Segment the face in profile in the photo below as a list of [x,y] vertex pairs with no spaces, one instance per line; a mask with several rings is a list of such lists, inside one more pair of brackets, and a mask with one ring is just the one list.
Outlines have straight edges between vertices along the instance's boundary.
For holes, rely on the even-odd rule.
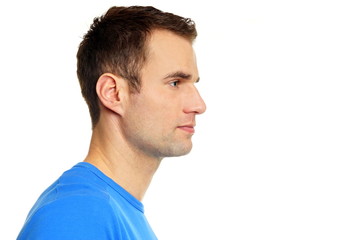
[[189,153],[192,147],[192,143],[191,138],[195,132],[196,116],[205,112],[206,106],[195,85],[199,78],[195,54],[193,50],[191,42],[184,38],[164,30],[157,30],[152,33],[148,43],[148,56],[145,64],[141,72],[142,87],[139,93],[130,94],[127,109],[122,118],[123,123],[122,126],[124,132],[131,145],[148,155],[159,158],[177,156],[183,155]]

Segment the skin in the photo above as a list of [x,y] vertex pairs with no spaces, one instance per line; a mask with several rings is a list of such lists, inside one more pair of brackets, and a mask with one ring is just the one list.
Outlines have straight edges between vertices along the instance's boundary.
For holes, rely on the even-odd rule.
[[195,131],[195,116],[205,112],[206,106],[195,85],[199,78],[195,55],[191,42],[182,37],[165,30],[154,30],[150,36],[148,43],[148,58],[141,72],[142,85],[139,93],[131,93],[126,80],[111,73],[105,73],[98,79],[97,88],[101,112],[99,121],[93,131],[89,152],[85,160],[94,165],[120,185],[141,202],[153,176],[164,157],[171,157],[184,155],[190,152],[192,145],[191,139]]

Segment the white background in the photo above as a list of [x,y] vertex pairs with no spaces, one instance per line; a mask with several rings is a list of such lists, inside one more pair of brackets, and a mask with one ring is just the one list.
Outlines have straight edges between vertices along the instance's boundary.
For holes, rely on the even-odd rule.
[[114,5],[152,5],[166,11],[193,18],[197,24],[199,36],[195,44],[201,80],[198,86],[208,106],[207,113],[197,118],[198,125],[192,153],[184,157],[164,160],[144,200],[146,214],[159,239],[348,239],[360,239],[360,8],[356,1],[338,0],[269,1],[263,0],[231,1],[90,1],[21,1],[2,1],[0,8],[0,158],[1,162],[0,187],[1,192],[0,217],[0,239],[15,239],[31,207],[41,192],[63,172],[83,159],[87,152],[91,131],[87,107],[81,96],[76,76],[76,52],[82,36],[86,32],[94,17],[98,16]]

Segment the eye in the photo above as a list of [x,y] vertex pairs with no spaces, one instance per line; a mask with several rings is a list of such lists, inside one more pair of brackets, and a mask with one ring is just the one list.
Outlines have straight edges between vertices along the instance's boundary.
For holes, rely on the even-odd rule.
[[179,83],[179,80],[174,81],[170,82],[170,85],[173,87],[177,87]]

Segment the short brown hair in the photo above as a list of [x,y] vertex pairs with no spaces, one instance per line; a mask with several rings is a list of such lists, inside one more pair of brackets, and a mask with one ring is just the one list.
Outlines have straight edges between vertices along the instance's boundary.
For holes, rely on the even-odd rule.
[[98,97],[96,91],[96,84],[98,79],[103,73],[110,72],[122,77],[127,80],[131,90],[139,93],[141,86],[140,71],[146,60],[146,41],[149,34],[156,29],[165,29],[184,37],[192,42],[196,37],[197,33],[194,22],[190,19],[181,17],[167,12],[163,12],[153,7],[133,6],[129,7],[112,7],[101,17],[95,18],[89,30],[84,36],[77,53],[77,73],[81,88],[82,94],[88,105],[93,129],[99,120],[100,112]]

